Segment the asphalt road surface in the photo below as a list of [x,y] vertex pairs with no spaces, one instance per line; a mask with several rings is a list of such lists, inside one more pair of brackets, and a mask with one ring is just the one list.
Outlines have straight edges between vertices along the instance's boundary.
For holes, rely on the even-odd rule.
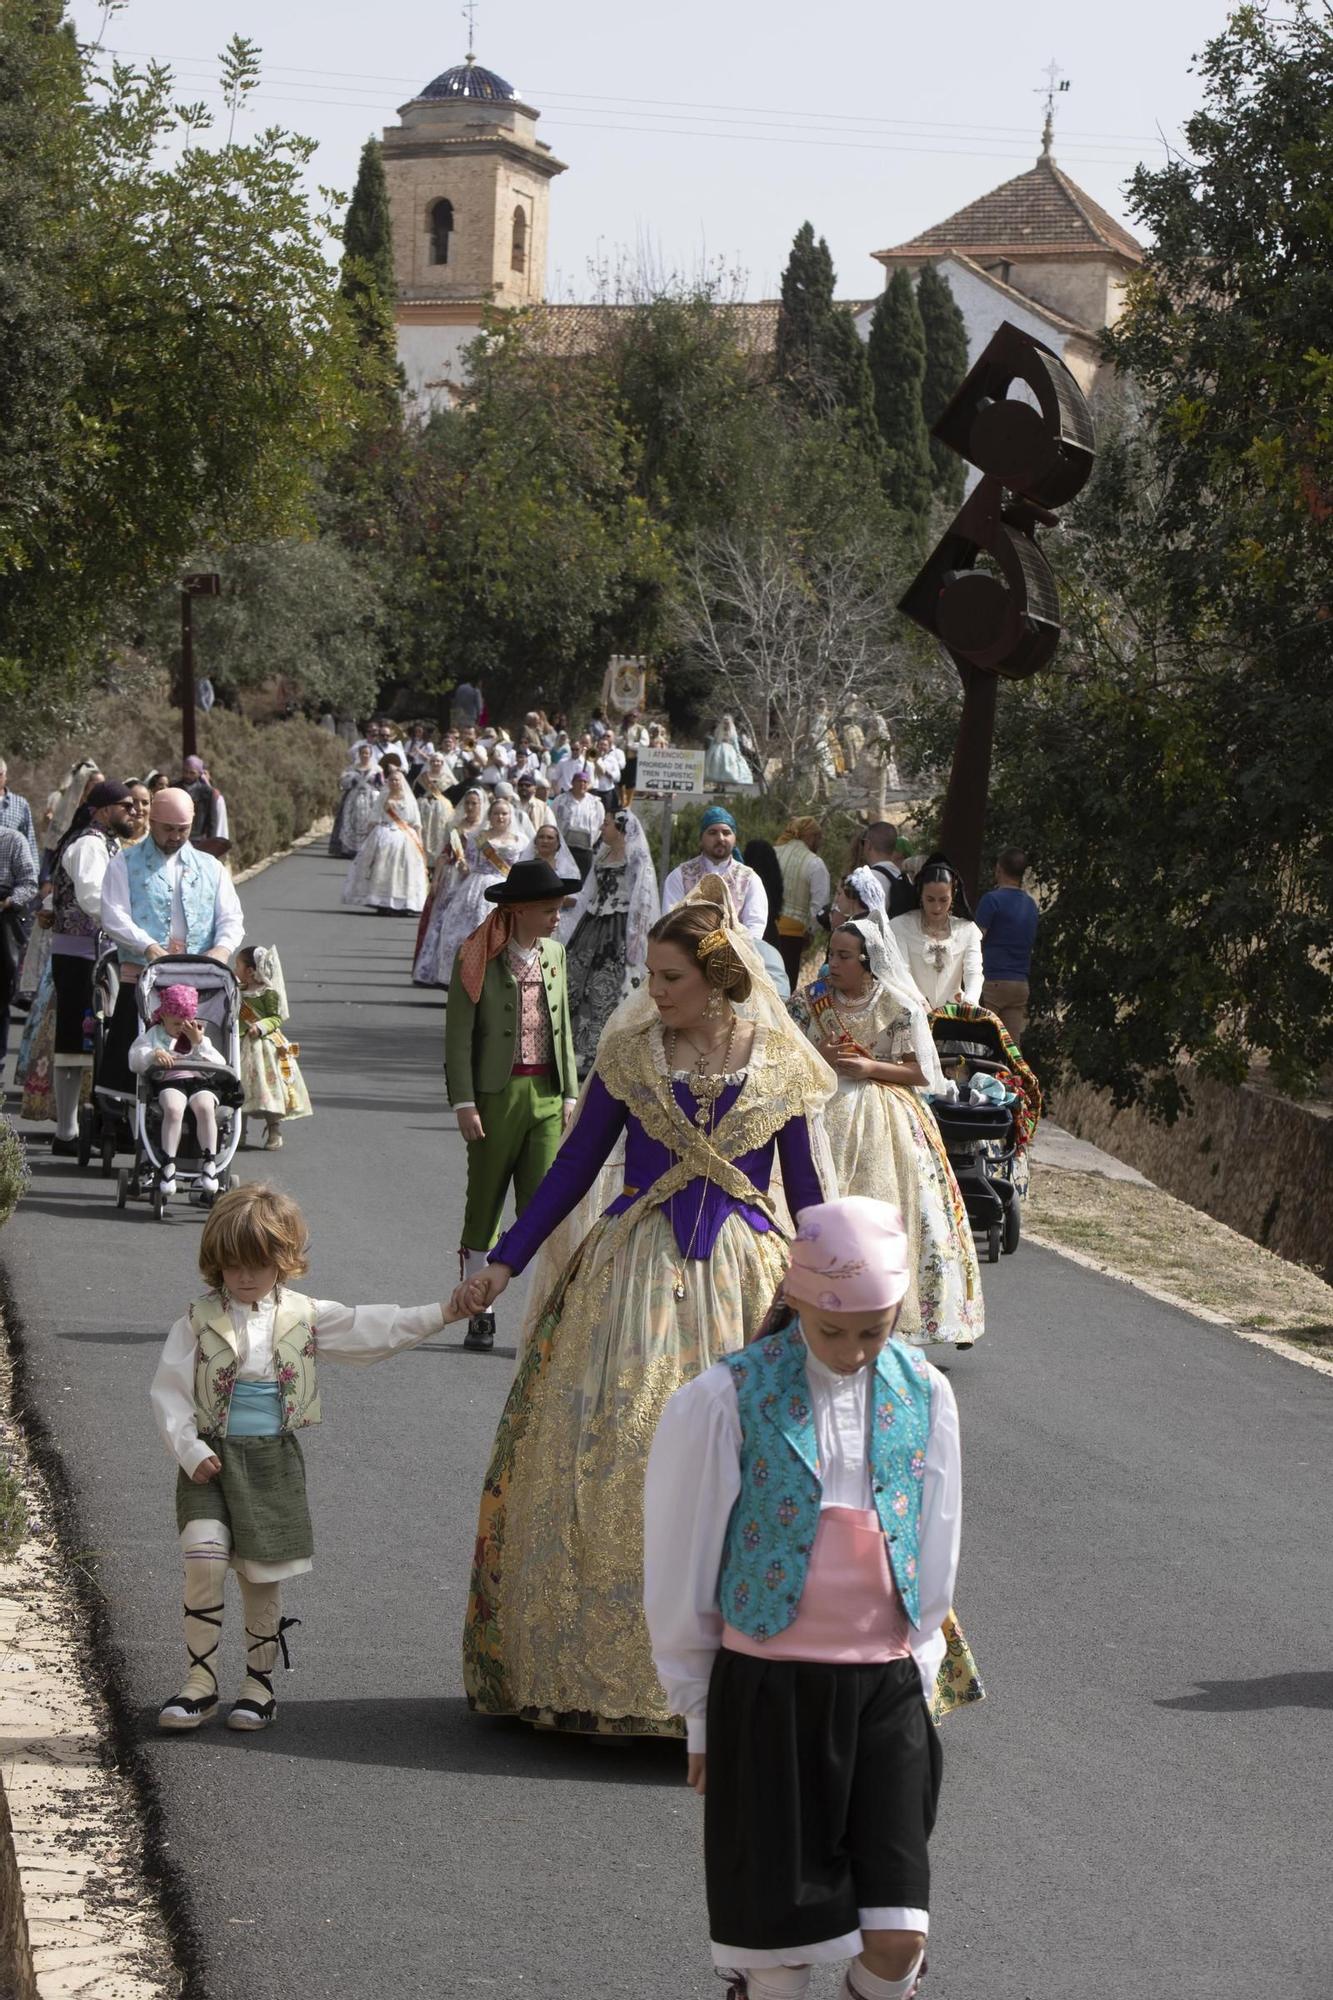
[[[564,1741],[469,1715],[461,1692],[459,1641],[480,1480],[511,1371],[519,1288],[502,1300],[500,1342],[491,1358],[462,1353],[459,1330],[379,1368],[323,1371],[325,1421],[307,1449],[318,1552],[315,1573],[288,1588],[297,1671],[279,1677],[280,1719],[266,1735],[158,1738],[152,1718],[183,1672],[171,1471],[145,1398],[165,1328],[197,1291],[198,1213],[116,1212],[109,1184],[35,1149],[34,1189],[0,1243],[33,1391],[69,1466],[85,1545],[105,1596],[199,1954],[191,1992],[215,2000],[344,2000],[472,1995],[703,2000],[720,1992],[709,1970],[701,1886],[699,1813],[675,1746]],[[945,1724],[945,1786],[936,1838],[931,2000],[1109,2000],[1148,1993],[1180,2000],[1328,2000],[1333,1991],[1333,1668],[1328,1505],[1333,1382],[1027,1245],[986,1274],[989,1333],[951,1368],[964,1421],[967,1514],[958,1604],[991,1698]],[[241,1154],[245,1178],[270,1173],[303,1202],[314,1229],[313,1292],[350,1301],[434,1299],[453,1287],[464,1153],[443,1097],[441,1002],[407,983],[413,923],[340,908],[341,866],[310,850],[244,887],[250,938],[280,944],[315,1117],[293,1128],[280,1155]],[[223,1695],[239,1675],[240,1621],[234,1597],[223,1643]]]

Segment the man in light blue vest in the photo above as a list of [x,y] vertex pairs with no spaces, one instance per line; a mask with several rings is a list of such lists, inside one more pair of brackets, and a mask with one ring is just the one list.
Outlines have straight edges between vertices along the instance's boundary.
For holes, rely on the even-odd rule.
[[244,937],[244,918],[234,886],[217,858],[194,849],[190,841],[195,803],[181,788],[167,788],[153,796],[147,839],[119,851],[108,866],[102,887],[102,927],[117,947],[123,984],[104,1054],[101,1082],[114,1089],[133,1090],[128,1064],[128,1048],[136,1030],[133,989],[142,967],[164,956],[189,953],[228,963]]
[[849,1960],[843,2000],[910,2000],[918,1985],[929,1924],[929,1849],[942,1766],[932,1713],[981,1695],[974,1673],[960,1686],[961,1633],[944,1641],[959,1553],[960,1481],[957,1410],[947,1379],[892,1333],[909,1280],[908,1240],[896,1208],[863,1197],[804,1208],[784,1285],[787,1310],[771,1330],[687,1384],[668,1401],[651,1448],[645,1491],[645,1610],[655,1663],[671,1706],[687,1720],[688,1782],[705,1797],[705,1868],[714,1968],[730,1978],[733,2000],[805,1994],[813,1964]]

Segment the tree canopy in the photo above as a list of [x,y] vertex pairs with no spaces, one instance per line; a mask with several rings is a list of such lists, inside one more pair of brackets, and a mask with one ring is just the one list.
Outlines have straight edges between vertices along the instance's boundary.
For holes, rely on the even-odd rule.
[[1098,475],[1062,533],[1047,544],[1059,567],[1068,635],[1052,672],[1002,691],[991,825],[995,840],[1028,848],[1046,892],[1037,965],[1048,1023],[1046,1055],[1115,1094],[1173,1116],[1180,1103],[1176,1063],[1234,1082],[1256,1065],[1283,1089],[1306,1090],[1333,1057],[1333,700],[1333,616],[1329,524],[1333,511],[1333,270],[1325,253],[1333,222],[1333,43],[1324,9],[1299,3],[1286,19],[1243,6],[1199,58],[1205,104],[1187,127],[1185,156],[1134,176],[1132,206],[1155,240],[1107,347],[1121,371],[1125,422],[1102,436]]
[[[934,264],[925,264],[916,285],[916,299],[925,341],[925,368],[921,390],[922,417],[928,434],[968,372],[968,348],[965,322],[949,286]],[[932,437],[929,441],[934,491],[945,508],[955,511],[962,502],[966,470],[959,455]]]
[[927,356],[925,334],[911,275],[902,267],[896,269],[873,311],[867,353],[874,394],[875,415],[884,447],[883,479],[890,501],[904,514],[926,526],[932,493],[932,463],[922,401]]

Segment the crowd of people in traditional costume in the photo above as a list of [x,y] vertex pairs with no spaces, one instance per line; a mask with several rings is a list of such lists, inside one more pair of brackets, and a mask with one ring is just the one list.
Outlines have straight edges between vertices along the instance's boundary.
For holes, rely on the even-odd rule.
[[[1027,858],[1010,848],[975,922],[956,869],[876,821],[835,877],[813,814],[741,847],[736,813],[720,797],[699,816],[695,847],[661,882],[635,799],[636,762],[667,739],[661,723],[529,713],[514,734],[490,724],[480,687],[459,684],[448,730],[374,722],[349,742],[328,851],[346,864],[343,905],[416,918],[411,978],[445,994],[445,1082],[467,1160],[457,1288],[426,1307],[349,1307],[293,1290],[307,1263],[307,1225],[293,1202],[270,1186],[235,1187],[213,1203],[199,1254],[204,1291],[170,1330],[152,1388],[153,1414],[175,1462],[188,1671],[159,1716],[164,1730],[193,1731],[218,1713],[226,1572],[237,1573],[244,1617],[244,1666],[226,1724],[253,1733],[276,1719],[273,1667],[287,1652],[281,1585],[310,1568],[312,1544],[298,1431],[318,1421],[317,1360],[388,1358],[458,1320],[474,1353],[493,1349],[499,1303],[515,1278],[531,1273],[514,1377],[481,1492],[463,1643],[464,1688],[476,1712],[579,1733],[684,1738],[689,1784],[706,1797],[705,1866],[713,1958],[736,2000],[802,1995],[814,1964],[848,1959],[847,2000],[908,2000],[919,1982],[929,1924],[929,1841],[940,1777],[939,1720],[983,1695],[974,1659],[952,1611],[959,1550],[959,1418],[951,1385],[923,1351],[973,1347],[986,1322],[973,1230],[930,1104],[946,1091],[931,1018],[980,1011],[987,983],[1023,1019],[1036,906],[1021,887]],[[191,835],[220,821],[213,793],[122,784],[79,766],[48,816],[46,852],[0,778],[0,917],[12,921],[47,887],[56,1150],[68,1150],[85,1078],[85,1018],[98,939],[118,946],[126,985],[165,952],[204,953],[234,965],[243,996],[239,1092],[274,1151],[286,1119],[309,1114],[277,951],[243,941],[241,908],[224,866]],[[172,1133],[190,1116],[208,1153],[221,1063],[181,1073],[205,1043],[185,989],[165,988],[154,1023],[134,1037],[113,1021],[109,1052],[155,1075]],[[752,749],[723,715],[706,751],[710,783],[738,795],[755,785]]]

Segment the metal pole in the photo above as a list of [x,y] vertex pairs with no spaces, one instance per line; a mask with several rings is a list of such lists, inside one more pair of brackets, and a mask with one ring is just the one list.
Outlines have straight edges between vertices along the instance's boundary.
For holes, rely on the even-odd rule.
[[998,675],[959,663],[964,693],[950,779],[941,823],[939,846],[962,876],[964,887],[974,907],[978,891],[996,711]]
[[181,590],[181,633],[182,655],[181,679],[182,717],[182,759],[197,754],[195,711],[195,687],[192,622],[192,595],[188,585]]
[[673,826],[673,812],[674,800],[672,795],[668,795],[663,802],[660,842],[659,885],[659,895],[664,898],[666,880],[671,868],[671,850]]

